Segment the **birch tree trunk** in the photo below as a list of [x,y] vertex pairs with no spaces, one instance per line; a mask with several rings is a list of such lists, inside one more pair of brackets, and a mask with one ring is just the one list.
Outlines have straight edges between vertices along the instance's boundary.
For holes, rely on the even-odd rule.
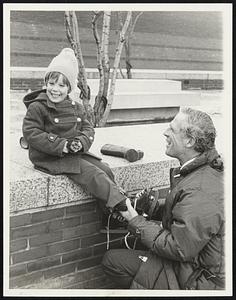
[[[122,16],[122,12],[118,11],[116,14],[117,20],[117,25],[116,34],[117,34],[122,30],[123,24]],[[120,61],[119,65],[119,69],[121,77],[124,79],[126,78],[126,77],[122,70],[121,61]],[[131,18],[130,22],[132,22],[132,15],[131,13]],[[124,46],[126,45],[126,41],[125,39]],[[127,30],[128,32],[128,29]]]
[[[97,126],[105,110],[107,103],[107,97],[109,82],[110,69],[109,62],[109,44],[110,26],[111,12],[95,12],[92,23],[93,32],[95,39],[97,47],[97,65],[99,73],[100,80],[99,81],[99,89],[98,94],[95,99],[94,110],[95,120]],[[103,15],[102,42],[100,39],[97,28],[97,22],[102,13]]]
[[109,83],[110,72],[109,53],[109,43],[110,27],[111,11],[105,11],[104,14],[103,26],[102,35],[102,51],[103,55],[102,58],[102,62],[104,73],[104,87],[103,96],[107,98],[108,89]]
[[87,114],[88,119],[94,126],[95,120],[93,110],[90,104],[90,92],[89,88],[87,84],[87,78],[84,63],[81,49],[77,19],[76,15],[74,11],[65,11],[65,20],[66,34],[71,46],[75,53],[75,55],[78,61],[79,72],[78,75],[78,84],[77,84],[81,91],[81,93],[80,97],[83,101],[83,105]]
[[97,27],[97,22],[100,16],[103,15],[103,12],[101,11],[97,12],[94,12],[94,16],[92,21],[92,25],[93,33],[95,39],[97,50],[97,66],[99,74],[99,88],[97,96],[95,98],[94,108],[95,122],[95,126],[97,125],[100,119],[99,116],[101,99],[103,94],[104,86],[104,70],[102,64],[102,52],[103,50],[101,46],[101,42]]
[[99,123],[99,126],[105,126],[112,106],[114,96],[116,79],[117,73],[117,68],[118,70],[121,55],[123,46],[125,39],[125,35],[129,26],[132,14],[132,12],[127,12],[127,14],[125,22],[120,33],[118,44],[116,50],[115,58],[114,63],[113,70],[111,78],[111,82],[109,91],[108,102],[104,113],[102,118]]

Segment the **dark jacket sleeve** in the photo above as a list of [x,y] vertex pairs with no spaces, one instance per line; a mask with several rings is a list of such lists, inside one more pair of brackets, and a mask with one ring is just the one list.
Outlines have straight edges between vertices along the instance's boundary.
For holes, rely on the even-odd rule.
[[[172,222],[170,230],[164,229],[156,223],[151,221],[147,221],[143,216],[137,216],[129,221],[128,229],[135,234],[139,235],[143,244],[160,256],[179,261],[192,261],[203,248],[211,238],[212,234],[216,234],[220,226],[220,221],[214,208],[214,204],[209,204],[209,199],[206,199],[207,195],[198,190],[192,191],[182,195],[182,199],[177,203],[172,212],[173,216]],[[208,203],[204,207],[200,203]]]
[[82,105],[77,104],[80,111],[82,111],[82,127],[77,136],[80,140],[83,146],[83,152],[87,152],[90,148],[94,140],[95,131],[93,127],[90,123],[87,118],[86,113]]
[[37,102],[34,102],[29,106],[25,117],[23,121],[23,133],[24,137],[29,144],[31,146],[37,150],[51,155],[60,157],[64,156],[63,150],[66,140],[66,139],[52,133],[44,131],[44,110],[42,105]]

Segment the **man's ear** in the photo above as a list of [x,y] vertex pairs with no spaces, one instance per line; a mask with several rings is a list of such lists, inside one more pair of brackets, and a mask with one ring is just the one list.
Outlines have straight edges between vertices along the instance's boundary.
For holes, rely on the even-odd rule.
[[187,148],[193,148],[195,144],[195,139],[193,137],[189,137],[187,138],[185,143]]

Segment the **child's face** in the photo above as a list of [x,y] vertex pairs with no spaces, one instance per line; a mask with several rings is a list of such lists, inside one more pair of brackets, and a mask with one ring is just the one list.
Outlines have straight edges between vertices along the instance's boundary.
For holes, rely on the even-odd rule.
[[50,78],[47,83],[46,86],[46,93],[51,102],[57,103],[61,102],[66,98],[68,94],[69,88],[64,82],[63,84],[63,75],[60,75],[58,79],[59,80],[57,80]]

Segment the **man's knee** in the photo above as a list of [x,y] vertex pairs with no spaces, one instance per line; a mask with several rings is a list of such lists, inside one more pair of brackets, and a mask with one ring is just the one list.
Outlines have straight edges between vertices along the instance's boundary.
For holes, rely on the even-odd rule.
[[103,258],[102,262],[102,266],[105,274],[111,279],[120,287],[125,289],[129,288],[132,282],[134,277],[138,270],[140,265],[140,259],[136,256],[140,253],[143,253],[143,251],[138,251],[125,249],[113,249],[106,252]]
[[106,269],[107,268],[111,268],[112,264],[112,259],[113,255],[112,252],[114,251],[110,250],[106,252],[103,257],[102,261],[101,265],[102,263],[102,267]]
[[113,272],[115,271],[116,273],[119,269],[119,271],[123,269],[123,261],[125,257],[123,253],[122,249],[111,249],[106,252],[103,257],[102,263],[101,263],[104,270]]

